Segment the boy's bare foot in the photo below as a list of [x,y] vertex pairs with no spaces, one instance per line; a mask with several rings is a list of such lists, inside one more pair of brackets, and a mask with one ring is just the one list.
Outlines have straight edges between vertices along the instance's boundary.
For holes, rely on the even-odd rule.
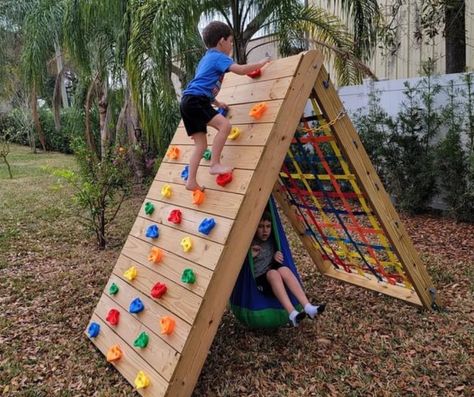
[[209,173],[212,175],[217,175],[224,174],[232,172],[233,168],[232,167],[223,165],[219,163],[219,164],[212,165],[209,170]]
[[195,182],[196,183],[189,183],[189,181],[188,181],[185,186],[186,189],[190,191],[201,190],[199,191],[204,191],[204,186],[202,186],[202,187]]

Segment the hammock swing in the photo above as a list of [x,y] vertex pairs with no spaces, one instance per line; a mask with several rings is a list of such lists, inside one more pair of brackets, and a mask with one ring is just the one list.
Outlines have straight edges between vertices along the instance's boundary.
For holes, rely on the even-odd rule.
[[[242,323],[250,328],[277,328],[285,325],[289,323],[288,313],[274,296],[268,296],[258,291],[254,276],[253,258],[249,249],[247,257],[242,267],[230,298],[230,307],[236,318]],[[289,267],[301,284],[301,280],[292,257],[288,242],[272,196],[268,203],[268,209],[271,214],[272,220],[272,234],[278,250],[282,252],[285,265]],[[302,308],[291,292],[287,289],[288,294],[292,303],[299,312]]]

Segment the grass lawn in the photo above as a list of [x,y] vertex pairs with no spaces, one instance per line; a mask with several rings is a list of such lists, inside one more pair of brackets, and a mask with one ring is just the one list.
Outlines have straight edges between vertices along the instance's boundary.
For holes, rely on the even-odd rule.
[[[426,264],[448,311],[440,313],[427,312],[387,297],[321,277],[293,235],[289,234],[308,295],[314,300],[328,302],[325,314],[316,322],[305,321],[298,329],[284,328],[273,332],[247,331],[226,312],[194,393],[194,397],[278,396],[473,396],[474,362],[474,227],[428,216],[404,217],[409,231]],[[106,283],[144,197],[144,192],[138,193],[125,203],[111,232],[110,244],[104,252],[96,249],[94,239],[77,223],[71,203],[71,191],[59,185],[52,172],[56,168],[75,168],[74,157],[55,153],[31,154],[28,148],[13,146],[8,158],[15,178],[10,181],[5,164],[0,164],[0,396],[48,397],[53,396],[138,396],[133,389],[93,346],[83,333],[91,314]]]

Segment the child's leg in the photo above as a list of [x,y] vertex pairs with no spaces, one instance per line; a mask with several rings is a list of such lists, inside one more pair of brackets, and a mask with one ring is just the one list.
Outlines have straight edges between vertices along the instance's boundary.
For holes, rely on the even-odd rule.
[[210,174],[214,175],[219,174],[224,174],[232,171],[232,167],[223,165],[220,163],[220,159],[222,151],[228,136],[231,130],[231,125],[228,119],[218,113],[216,116],[214,116],[208,124],[209,125],[214,128],[217,129],[217,133],[214,138],[212,148]]
[[202,132],[191,135],[194,141],[194,149],[190,159],[188,179],[186,183],[186,189],[193,191],[197,189],[202,190],[202,188],[197,182],[197,171],[204,152],[207,147],[207,138],[206,133]]
[[280,274],[284,284],[285,284],[294,295],[297,299],[304,307],[305,312],[313,319],[317,314],[321,314],[325,308],[324,304],[316,306],[312,305],[309,301],[300,284],[298,280],[292,271],[286,266],[282,266],[277,269],[278,273]]

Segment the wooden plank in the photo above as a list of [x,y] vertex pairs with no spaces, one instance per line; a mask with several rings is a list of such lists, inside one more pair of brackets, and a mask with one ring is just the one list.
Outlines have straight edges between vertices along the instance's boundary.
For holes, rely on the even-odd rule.
[[[241,132],[240,135],[237,139],[233,140],[227,139],[225,146],[264,146],[273,127],[273,123],[262,123],[256,124],[250,123],[252,124],[233,124],[233,127],[239,128]],[[171,143],[171,145],[193,145],[194,143],[192,139],[187,134],[184,127],[178,127]],[[209,147],[212,146],[214,138],[216,134],[216,130],[212,128],[208,128],[207,139]]]
[[242,84],[233,86],[224,86],[218,94],[219,100],[225,103],[231,107],[237,104],[254,102],[266,101],[285,98],[292,76],[289,77],[277,78],[273,80],[266,80],[250,81],[246,84]]
[[[245,194],[247,187],[252,175],[252,170],[233,169],[233,179],[230,183],[223,187],[216,183],[216,175],[209,175],[209,166],[205,165],[201,165],[198,169],[197,178],[200,184],[214,190],[224,191],[241,194]],[[182,164],[174,164],[170,162],[162,162],[162,163],[155,177],[155,180],[184,185],[185,181],[180,177],[184,167]]]
[[154,181],[151,186],[146,199],[154,199],[164,203],[177,206],[177,207],[194,209],[205,212],[209,215],[217,215],[231,219],[235,219],[239,208],[243,199],[242,195],[225,192],[217,191],[210,189],[206,189],[205,194],[205,199],[203,203],[199,205],[192,204],[192,193],[186,190],[184,186],[170,183],[173,193],[169,199],[161,197],[161,189],[165,183],[162,182]]
[[[237,124],[260,123],[268,123],[274,122],[276,118],[282,104],[283,100],[272,100],[270,101],[266,101],[268,108],[263,114],[260,119],[256,120],[249,116],[249,113],[253,106],[259,101],[242,104],[237,104],[230,107],[227,117],[233,125]],[[179,125],[181,127],[183,126],[182,119]]]
[[[204,295],[212,275],[212,271],[211,271],[196,264],[191,264],[190,268],[192,269],[196,277],[196,282],[192,284],[182,283],[181,278],[182,273],[179,272],[180,268],[179,266],[173,267],[163,264],[157,265],[149,263],[144,264],[136,261],[128,257],[125,254],[120,256],[115,267],[114,272],[117,274],[122,274],[131,267],[134,266],[139,270],[139,274],[149,280],[170,280],[175,283],[201,297]],[[149,296],[152,285],[150,288],[145,290]],[[130,253],[128,249],[126,253]]]
[[174,331],[171,335],[161,334],[161,331],[158,335],[169,345],[178,352],[182,351],[186,340],[191,330],[191,325],[167,309],[156,302],[146,294],[141,293],[127,282],[112,273],[103,294],[108,295],[108,288],[114,283],[119,286],[119,292],[115,295],[110,297],[123,311],[127,311],[132,300],[138,297],[142,300],[147,310],[143,311],[140,315],[139,321],[147,327],[153,330],[160,330],[159,321],[161,317],[170,316],[174,318],[176,322],[176,326]]
[[[165,224],[187,233],[195,233],[204,217],[209,217],[208,214],[194,209],[179,207],[154,200],[146,200],[142,205],[140,212],[140,216],[158,224]],[[232,220],[217,216],[213,216],[216,222],[213,232],[209,239],[221,244],[225,244],[232,225]],[[175,209],[179,209],[182,213],[182,219],[181,223],[177,225],[172,223],[167,220],[170,212]],[[144,208],[147,201],[152,203],[154,206],[154,212],[150,215],[145,214]]]
[[293,133],[302,113],[322,63],[322,55],[315,51],[310,51],[295,59],[300,61],[297,74],[290,87],[285,104],[285,109],[279,113],[273,130],[252,179],[246,195],[240,206],[238,216],[232,228],[226,245],[207,291],[193,329],[183,350],[182,359],[175,372],[168,391],[168,396],[179,397],[186,397],[190,396],[207,354],[226,306],[226,302],[232,290],[261,215],[280,171],[281,165],[290,144]]
[[[223,249],[222,245],[209,240],[197,235],[191,235],[165,225],[159,225],[160,234],[158,238],[154,239],[148,238],[145,235],[147,227],[154,223],[140,217],[137,218],[129,234],[154,246],[173,253],[180,258],[191,261],[209,269],[214,269],[218,261]],[[182,238],[190,237],[192,244],[191,251],[185,252],[181,246]],[[150,249],[148,247],[147,253]]]
[[381,283],[374,279],[367,278],[355,273],[349,273],[342,271],[338,271],[331,266],[330,265],[324,275],[347,283],[355,285],[393,297],[414,305],[421,306],[423,305],[415,291],[407,288],[386,283]]
[[117,344],[121,347],[124,356],[118,361],[111,364],[133,385],[138,371],[141,370],[150,378],[150,384],[147,388],[137,390],[143,397],[164,397],[168,388],[168,384],[165,379],[158,374],[152,367],[143,360],[139,354],[121,340],[99,316],[93,314],[90,322],[95,322],[100,325],[101,331],[97,337],[91,340],[98,349],[106,356],[110,346]]
[[[265,147],[253,146],[248,147],[244,146],[224,146],[221,157],[222,162],[231,166],[237,169],[254,170]],[[177,164],[181,165],[181,168],[188,164],[194,149],[194,146],[185,146],[183,144],[180,148],[180,157],[176,160],[169,160],[166,158],[162,159],[164,163]],[[215,176],[211,178],[212,182],[209,188],[217,189],[221,188],[215,183]],[[207,166],[209,165],[209,161],[202,159],[200,163],[200,167]]]
[[245,75],[243,76],[232,73],[227,73],[225,76],[222,90],[228,87],[244,85],[252,82],[256,83],[257,82],[290,76],[294,76],[299,60],[300,54],[297,55],[280,59],[271,62],[262,69],[262,73],[260,77],[253,79]]
[[[333,125],[333,132],[344,156],[353,171],[359,177],[359,184],[371,206],[378,217],[386,235],[400,258],[406,272],[424,306],[430,309],[433,302],[429,291],[434,289],[432,282],[399,217],[374,168],[369,159],[360,139],[347,115]],[[326,89],[325,84],[329,77],[323,67],[314,87],[317,101],[327,120],[334,120],[344,108],[331,82]]]
[[[127,283],[133,288],[145,295],[151,297],[151,292],[152,288],[157,282],[161,282],[167,285],[168,289],[165,295],[159,299],[152,300],[154,303],[162,306],[174,314],[173,317],[178,316],[190,324],[192,324],[199,308],[202,298],[170,280],[152,273],[155,277],[151,279],[144,277],[138,277],[134,280],[130,281],[124,277],[124,273],[116,266],[112,272],[123,281]],[[138,264],[137,269],[142,270],[145,275],[145,268],[139,266]]]
[[[155,326],[154,329],[147,327],[137,320],[142,314],[134,315],[123,309],[118,307],[112,299],[105,294],[103,294],[97,306],[95,314],[99,316],[104,322],[110,309],[115,308],[120,311],[120,322],[115,326],[109,326],[123,341],[118,345],[128,344],[130,348],[134,350],[153,368],[165,379],[169,381],[177,365],[180,354],[162,339],[160,337],[160,328]],[[143,349],[133,347],[133,342],[141,332],[146,332],[149,337],[149,344]]]

